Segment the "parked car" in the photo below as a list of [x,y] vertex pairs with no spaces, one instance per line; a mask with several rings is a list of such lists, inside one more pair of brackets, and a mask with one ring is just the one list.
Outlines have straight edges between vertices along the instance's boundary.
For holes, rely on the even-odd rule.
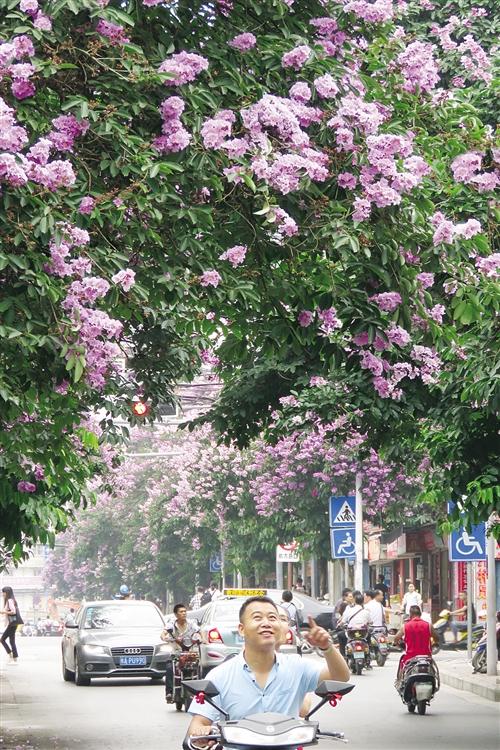
[[[242,604],[251,593],[240,594],[235,590],[231,590],[231,594],[207,605],[200,626],[200,632],[202,640],[200,644],[200,663],[202,676],[206,676],[209,670],[223,662],[228,656],[236,654],[242,649],[244,642],[238,631],[239,617],[239,611]],[[281,653],[297,653],[299,644],[296,631],[291,626],[286,637],[286,641],[280,648]],[[274,598],[278,604],[278,599]]]
[[162,641],[160,635],[165,626],[165,620],[157,606],[151,602],[130,600],[89,601],[79,609],[73,622],[69,622],[65,625],[62,641],[62,671],[64,681],[73,681],[78,685],[90,685],[91,679],[107,677],[133,677],[146,676],[158,681],[165,675],[167,656],[172,652],[172,645]]

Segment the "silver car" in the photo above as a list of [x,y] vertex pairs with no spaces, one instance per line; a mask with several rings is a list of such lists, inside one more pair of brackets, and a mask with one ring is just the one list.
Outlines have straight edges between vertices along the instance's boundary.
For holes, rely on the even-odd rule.
[[[247,596],[238,596],[234,598],[219,599],[209,604],[201,620],[200,631],[202,640],[200,644],[200,665],[203,677],[207,674],[210,669],[224,662],[227,657],[238,653],[243,649],[244,641],[238,631],[239,617],[239,611]],[[294,628],[289,628],[287,633],[285,642],[279,650],[283,653],[298,653],[298,642]]]
[[92,678],[115,677],[139,677],[146,676],[159,681],[165,674],[167,658],[172,652],[172,645],[162,642],[160,635],[165,625],[164,617],[153,602],[129,600],[89,601],[79,609],[73,620],[65,624],[62,641],[62,671],[64,681],[73,681],[78,685],[89,685]]

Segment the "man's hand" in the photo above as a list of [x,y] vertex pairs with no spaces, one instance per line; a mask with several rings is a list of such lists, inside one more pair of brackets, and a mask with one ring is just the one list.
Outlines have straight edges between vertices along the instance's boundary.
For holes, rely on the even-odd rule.
[[309,627],[309,631],[306,635],[306,638],[312,646],[322,649],[327,649],[332,644],[332,640],[328,632],[323,628],[317,625],[314,619],[310,616],[308,617]]
[[[199,715],[195,715],[190,724],[188,731],[188,737],[210,735],[212,732],[212,722],[205,717]],[[205,741],[201,740],[200,742],[196,742],[196,746],[200,748],[207,748],[214,747],[217,743],[213,740]]]

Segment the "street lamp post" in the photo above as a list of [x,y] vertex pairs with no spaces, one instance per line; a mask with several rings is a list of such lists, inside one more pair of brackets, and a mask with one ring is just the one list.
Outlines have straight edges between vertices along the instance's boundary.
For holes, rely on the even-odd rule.
[[356,489],[355,498],[355,526],[356,548],[354,584],[357,590],[363,591],[363,520],[362,516],[363,512],[362,505],[361,476],[360,472],[356,472],[355,485]]
[[496,540],[491,532],[495,520],[493,514],[489,520],[489,533],[487,537],[487,623],[487,675],[493,676],[497,675],[497,656],[496,633],[496,577],[495,564]]

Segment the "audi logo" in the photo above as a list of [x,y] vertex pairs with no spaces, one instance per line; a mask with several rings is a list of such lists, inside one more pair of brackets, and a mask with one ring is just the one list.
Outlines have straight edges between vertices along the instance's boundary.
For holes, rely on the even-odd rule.
[[134,648],[128,647],[130,648],[124,648],[124,653],[127,654],[131,655],[132,654],[140,654],[141,652],[141,648]]

